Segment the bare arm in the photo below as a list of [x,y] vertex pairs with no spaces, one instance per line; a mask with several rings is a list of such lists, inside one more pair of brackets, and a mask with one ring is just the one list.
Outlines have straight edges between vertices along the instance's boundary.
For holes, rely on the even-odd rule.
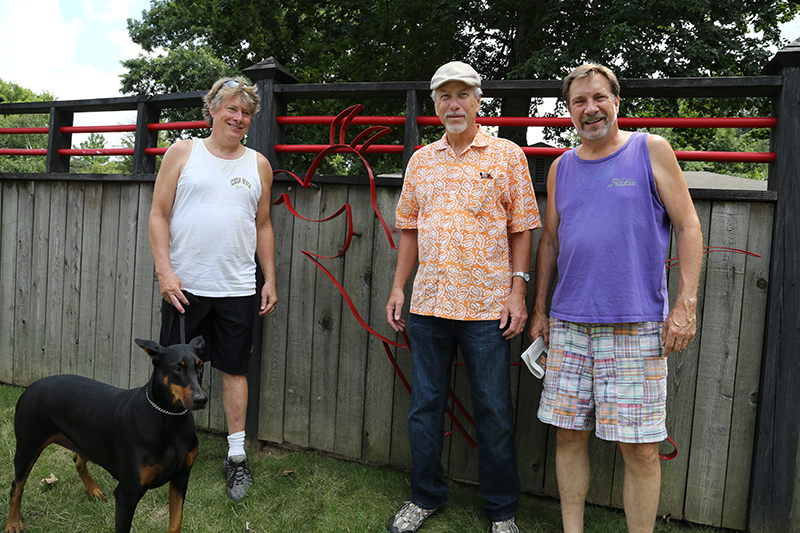
[[181,281],[174,272],[170,261],[169,244],[169,219],[175,197],[178,179],[183,168],[188,160],[192,147],[192,141],[179,141],[168,149],[162,161],[155,183],[150,215],[148,221],[149,239],[160,290],[163,298],[180,312],[184,312],[183,306],[189,303],[182,291],[183,287]]
[[256,252],[265,282],[261,292],[261,300],[259,310],[259,316],[265,316],[273,312],[277,302],[274,234],[270,216],[271,194],[271,188],[273,180],[273,174],[271,166],[266,157],[258,153],[258,170],[262,185],[262,190],[257,209],[256,219],[257,241]]
[[402,312],[405,299],[405,287],[418,259],[417,234],[417,229],[403,229],[399,240],[397,263],[392,289],[386,308],[387,320],[391,327],[397,332],[405,330],[405,322],[402,318]]
[[[528,317],[525,299],[527,291],[527,283],[519,277],[512,277],[512,288],[511,293],[505,303],[501,313],[500,328],[504,329],[508,324],[508,328],[503,334],[504,338],[511,339],[523,331]],[[532,244],[532,230],[526,230],[521,232],[513,233],[509,235],[512,258],[512,267],[513,271],[529,272],[530,268],[530,259]]]
[[678,291],[676,301],[664,323],[662,342],[665,357],[674,352],[686,349],[695,337],[696,331],[696,316],[697,290],[702,260],[702,234],[698,218],[682,172],[672,149],[668,142],[660,136],[650,135],[647,140],[658,193],[666,209],[672,224],[676,239],[679,274]]
[[549,319],[547,313],[547,299],[557,273],[557,261],[559,250],[558,230],[560,221],[555,204],[555,182],[558,159],[551,166],[548,174],[547,187],[547,203],[544,228],[537,250],[535,273],[534,300],[528,335],[531,342],[541,336],[549,347]]

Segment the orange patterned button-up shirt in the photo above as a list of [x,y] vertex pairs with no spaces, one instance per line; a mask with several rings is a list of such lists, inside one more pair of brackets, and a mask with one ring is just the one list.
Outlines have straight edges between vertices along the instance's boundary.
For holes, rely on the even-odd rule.
[[414,281],[411,305],[411,313],[461,320],[497,320],[510,293],[512,268],[509,234],[542,227],[525,154],[517,145],[509,141],[488,135],[481,127],[469,148],[457,157],[445,137],[417,151],[409,161],[396,213],[398,229],[417,229],[419,267]]

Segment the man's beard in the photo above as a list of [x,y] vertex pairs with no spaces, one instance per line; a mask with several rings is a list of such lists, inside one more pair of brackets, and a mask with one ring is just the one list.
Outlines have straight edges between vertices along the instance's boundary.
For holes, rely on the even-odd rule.
[[[601,127],[599,126],[591,131],[587,129],[584,123],[580,124],[579,132],[581,137],[590,140],[597,140],[603,138],[617,121],[617,115],[615,113],[612,119],[607,114],[602,116],[605,120],[605,125]],[[596,118],[602,118],[597,116],[593,116],[588,120],[592,120]]]
[[458,134],[462,133],[467,129],[468,125],[465,119],[464,124],[457,125],[451,124],[447,119],[453,116],[457,116],[466,119],[463,115],[451,115],[445,114],[445,125],[446,129],[449,133]]

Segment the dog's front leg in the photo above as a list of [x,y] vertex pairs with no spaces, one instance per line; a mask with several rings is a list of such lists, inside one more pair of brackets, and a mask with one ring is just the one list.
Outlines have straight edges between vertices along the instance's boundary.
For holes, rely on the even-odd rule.
[[169,492],[169,520],[168,533],[181,533],[182,512],[188,485],[188,472],[178,474],[170,481]]
[[134,514],[137,505],[144,493],[144,491],[136,489],[124,488],[121,481],[114,492],[115,498],[115,533],[130,533]]

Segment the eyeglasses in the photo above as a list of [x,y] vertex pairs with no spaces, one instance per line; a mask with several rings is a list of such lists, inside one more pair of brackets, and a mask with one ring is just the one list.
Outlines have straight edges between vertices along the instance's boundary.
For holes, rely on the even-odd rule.
[[226,87],[233,88],[237,88],[239,87],[239,83],[234,80],[229,80],[223,83]]

